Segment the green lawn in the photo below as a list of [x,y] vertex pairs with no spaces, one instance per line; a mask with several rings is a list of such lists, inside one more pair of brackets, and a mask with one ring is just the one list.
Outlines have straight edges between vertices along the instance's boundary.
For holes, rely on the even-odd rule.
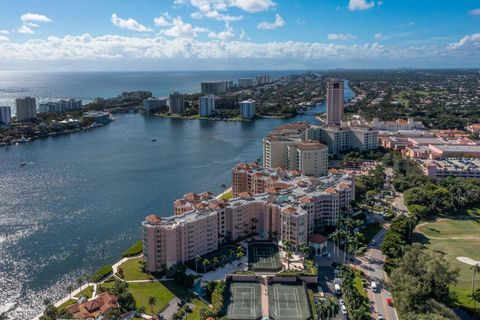
[[76,304],[76,301],[69,299],[71,300],[68,300],[64,303],[58,307],[59,310],[64,309],[69,306],[74,304],[75,302]]
[[233,196],[233,191],[230,187],[230,190],[226,193],[224,194],[222,198],[225,200],[231,199]]
[[151,309],[148,303],[149,297],[152,296],[157,298],[157,301],[153,309],[155,313],[162,309],[167,305],[170,300],[174,298],[174,294],[165,286],[159,282],[148,282],[146,283],[129,283],[128,290],[134,297],[138,308],[139,307],[143,306],[148,314],[151,314]]
[[133,280],[144,280],[153,279],[153,278],[150,274],[146,273],[140,271],[140,261],[144,258],[142,257],[138,257],[140,258],[135,258],[127,261],[118,267],[122,268],[124,275],[124,280],[128,281]]
[[93,286],[89,286],[87,287],[83,287],[83,288],[82,292],[78,293],[78,294],[74,296],[77,298],[81,298],[79,297],[83,296],[89,299],[90,298],[92,297],[93,291]]
[[134,243],[131,247],[124,251],[122,254],[123,257],[127,257],[136,255],[142,253],[143,245],[142,240],[138,240],[138,241]]
[[[457,297],[460,304],[468,308],[473,308],[473,303],[468,296],[470,292],[472,276],[472,272],[469,265],[464,264],[455,259],[458,256],[466,256],[476,260],[480,260],[480,223],[475,218],[475,210],[470,210],[471,219],[467,220],[455,219],[440,219],[434,222],[428,223],[419,227],[418,230],[428,237],[445,238],[441,239],[428,238],[426,245],[429,250],[445,254],[446,259],[454,266],[460,269],[457,285],[452,288]],[[476,286],[480,288],[480,278]]]

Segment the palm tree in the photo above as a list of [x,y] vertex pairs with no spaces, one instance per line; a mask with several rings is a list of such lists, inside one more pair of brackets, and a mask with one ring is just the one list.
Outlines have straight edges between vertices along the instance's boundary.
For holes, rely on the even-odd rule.
[[219,258],[218,257],[214,257],[213,261],[214,267],[217,267],[219,263]]
[[202,264],[204,268],[204,274],[206,277],[206,266],[211,263],[210,262],[206,257],[202,262]]
[[241,259],[245,256],[245,254],[243,250],[238,250],[236,254],[238,261],[239,259],[241,263]]
[[308,255],[310,251],[310,247],[309,246],[305,244],[301,244],[298,249],[303,253],[303,264],[305,265],[306,256]]
[[150,296],[148,299],[148,303],[151,308],[151,311],[153,315],[154,313],[153,308],[157,302],[157,298],[153,296]]
[[[73,290],[73,286],[72,285],[68,285],[67,288],[66,288],[69,293],[69,298],[71,301],[71,295]],[[1,320],[1,317],[0,319]]]
[[288,250],[289,251],[286,251],[287,268],[289,271],[290,269],[290,260],[291,260],[293,256],[292,252]]
[[195,269],[196,273],[198,273],[198,263],[201,259],[201,258],[198,254],[195,259],[195,263],[196,271]]
[[287,251],[290,249],[291,244],[290,240],[286,239],[284,240],[282,240],[282,242]]
[[2,312],[1,314],[0,312],[0,320],[8,320],[7,314],[6,312]]
[[343,235],[342,230],[338,229],[337,228],[330,236],[334,243],[334,253],[337,258],[339,254],[340,244],[340,240],[342,239]]
[[[470,270],[473,270],[472,285],[472,289],[471,294],[473,298],[475,292],[475,288],[476,274],[479,273],[480,273],[480,263],[477,263],[477,264],[470,267]],[[473,299],[474,303],[474,310],[476,306],[476,301],[477,300]]]

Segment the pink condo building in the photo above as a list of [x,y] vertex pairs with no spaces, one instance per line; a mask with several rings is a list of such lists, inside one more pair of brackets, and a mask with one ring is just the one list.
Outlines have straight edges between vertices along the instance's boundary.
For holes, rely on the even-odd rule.
[[142,225],[143,252],[148,271],[159,271],[180,262],[185,262],[215,250],[222,244],[228,241],[233,241],[253,235],[259,234],[279,240],[288,240],[295,246],[306,243],[317,224],[334,224],[340,215],[351,210],[351,202],[354,198],[355,178],[353,174],[347,174],[332,171],[326,176],[318,178],[308,177],[297,171],[288,171],[280,169],[266,169],[253,162],[253,164],[240,164],[232,169],[232,186],[234,197],[227,201],[215,199],[209,191],[201,194],[188,193],[181,199],[175,201],[173,205],[175,215],[170,217],[160,217],[156,215],[148,215]]

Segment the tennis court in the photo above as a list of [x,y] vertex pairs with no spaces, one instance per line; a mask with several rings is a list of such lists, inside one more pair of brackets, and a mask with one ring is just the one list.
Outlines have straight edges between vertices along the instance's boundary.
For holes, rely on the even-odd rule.
[[270,243],[250,243],[248,250],[249,269],[255,271],[260,271],[271,272],[280,271],[282,267],[278,251],[278,247],[274,244]]
[[227,312],[227,318],[234,320],[252,320],[262,318],[261,307],[261,288],[259,283],[249,282],[234,282],[229,284],[228,292],[226,300]]
[[297,284],[274,283],[269,285],[269,314],[272,319],[280,319],[303,320],[309,319],[311,316],[310,309],[308,303],[308,299],[304,286]]

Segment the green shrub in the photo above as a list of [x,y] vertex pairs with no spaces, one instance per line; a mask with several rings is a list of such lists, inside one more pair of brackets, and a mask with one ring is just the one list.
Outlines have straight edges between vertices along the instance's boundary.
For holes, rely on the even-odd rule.
[[106,265],[102,267],[95,273],[95,274],[90,277],[92,278],[90,278],[92,282],[98,282],[104,278],[112,273],[113,273],[112,265]]
[[123,257],[128,257],[137,255],[141,253],[142,253],[143,248],[143,244],[141,240],[136,241],[131,247],[124,251],[122,254]]

